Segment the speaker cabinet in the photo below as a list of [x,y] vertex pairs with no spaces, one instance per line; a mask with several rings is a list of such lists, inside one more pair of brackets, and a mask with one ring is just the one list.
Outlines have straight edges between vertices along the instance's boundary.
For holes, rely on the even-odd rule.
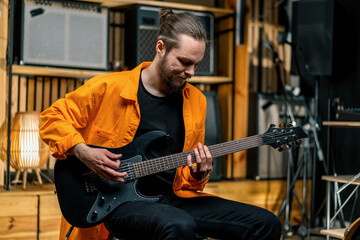
[[[249,135],[262,134],[266,132],[271,124],[280,125],[278,124],[290,123],[287,113],[284,97],[282,95],[254,93],[250,97],[250,108],[251,110],[249,116]],[[270,146],[261,146],[261,147],[250,149],[247,153],[247,176],[258,180],[263,179],[279,179],[286,178],[287,174],[288,154],[286,147],[282,153]],[[305,123],[307,113],[307,109],[305,99],[302,95],[297,97],[292,97],[289,102],[296,121],[296,125],[302,127]],[[294,156],[294,164],[304,155],[301,147],[298,152],[297,156]],[[313,109],[314,104],[312,99],[310,99],[310,109]],[[311,174],[311,164],[308,164],[308,173]]]
[[[139,5],[127,9],[125,16],[125,65],[131,69],[145,61],[152,61],[155,56],[156,41],[159,28],[159,15],[158,15],[160,8],[158,7]],[[208,42],[203,60],[200,62],[196,71],[196,75],[214,75],[214,17],[212,13],[192,11],[191,12],[198,17],[203,24],[207,34]],[[173,9],[174,12],[181,12],[187,10]]]
[[84,3],[75,1],[56,1],[48,0],[44,1],[32,0],[19,0],[17,3],[15,21],[16,19],[15,31],[17,43],[15,47],[15,61],[22,65],[37,65],[61,67],[90,69],[107,70],[108,66],[108,9],[97,5]]
[[293,42],[296,46],[295,54],[292,54],[297,58],[293,60],[297,62],[300,69],[312,75],[332,75],[333,55],[333,42],[335,0],[302,0],[293,2],[292,23],[292,34]]
[[[205,145],[210,146],[221,142],[221,131],[220,116],[219,111],[218,98],[216,92],[203,92],[206,97],[207,103],[207,112],[205,124]],[[209,180],[214,181],[221,180],[222,176],[222,164],[221,157],[217,157],[213,159],[214,163],[214,167],[212,172],[211,172]]]

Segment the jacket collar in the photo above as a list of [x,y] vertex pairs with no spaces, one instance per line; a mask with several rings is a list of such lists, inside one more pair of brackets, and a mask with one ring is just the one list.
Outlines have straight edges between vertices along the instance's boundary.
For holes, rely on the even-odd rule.
[[150,67],[151,62],[144,62],[142,63],[132,70],[130,71],[128,81],[123,90],[121,91],[120,96],[126,99],[134,101],[137,101],[137,94],[139,85],[139,81],[141,72],[141,70],[147,68],[149,65]]

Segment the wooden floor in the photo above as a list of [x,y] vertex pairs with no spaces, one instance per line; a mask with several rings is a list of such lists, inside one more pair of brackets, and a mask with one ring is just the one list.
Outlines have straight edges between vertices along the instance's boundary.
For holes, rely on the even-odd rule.
[[[0,239],[17,239],[28,240],[32,239],[49,240],[58,240],[58,232],[61,214],[59,208],[53,185],[34,186],[28,185],[25,191],[20,186],[14,187],[9,191],[2,189],[0,191],[0,227]],[[255,205],[265,208],[277,214],[286,195],[286,180],[280,180],[260,181],[250,180],[238,180],[234,181],[229,181],[209,182],[203,191],[225,198]],[[301,224],[301,214],[300,209],[297,203],[293,201],[291,216],[291,224],[295,226]],[[302,200],[302,181],[297,182],[294,190]],[[287,239],[299,239],[295,237]]]
[[[280,208],[286,196],[287,185],[285,180],[263,180],[259,181],[251,180],[234,180],[236,181],[231,181],[209,182],[205,187],[204,192],[211,193],[225,198],[258,206],[269,210],[276,214],[278,214]],[[294,199],[293,201],[290,220],[292,225],[300,225],[302,219],[301,208]],[[294,190],[300,200],[302,199],[302,182],[300,180],[296,182]],[[307,181],[307,186],[308,194],[306,195],[307,201],[306,206],[310,198],[310,181]],[[285,217],[282,214],[281,218]]]

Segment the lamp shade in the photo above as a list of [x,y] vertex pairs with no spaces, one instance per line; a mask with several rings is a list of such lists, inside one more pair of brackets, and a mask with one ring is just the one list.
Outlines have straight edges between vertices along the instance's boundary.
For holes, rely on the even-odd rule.
[[0,130],[0,160],[6,162],[7,156],[7,128],[8,124],[6,119],[2,124]]
[[[11,129],[11,145],[10,154],[11,152],[10,164],[13,168],[17,169],[36,169],[40,167],[45,164],[48,159],[49,155],[49,149],[47,145],[42,141],[39,134],[39,130],[40,120],[39,113],[35,112],[17,112],[14,118]],[[7,146],[3,143],[1,156],[5,162],[7,158],[6,153]]]

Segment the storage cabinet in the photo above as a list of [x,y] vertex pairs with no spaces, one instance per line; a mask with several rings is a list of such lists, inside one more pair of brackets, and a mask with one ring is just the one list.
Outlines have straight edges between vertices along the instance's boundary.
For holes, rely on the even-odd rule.
[[37,239],[42,240],[57,240],[59,237],[59,231],[61,218],[61,214],[59,206],[57,202],[57,198],[54,192],[54,185],[48,185],[41,187],[35,187],[29,186],[26,191],[22,191],[21,186],[10,191],[0,190],[0,222],[2,223],[0,227],[0,239],[12,239],[33,240]]

